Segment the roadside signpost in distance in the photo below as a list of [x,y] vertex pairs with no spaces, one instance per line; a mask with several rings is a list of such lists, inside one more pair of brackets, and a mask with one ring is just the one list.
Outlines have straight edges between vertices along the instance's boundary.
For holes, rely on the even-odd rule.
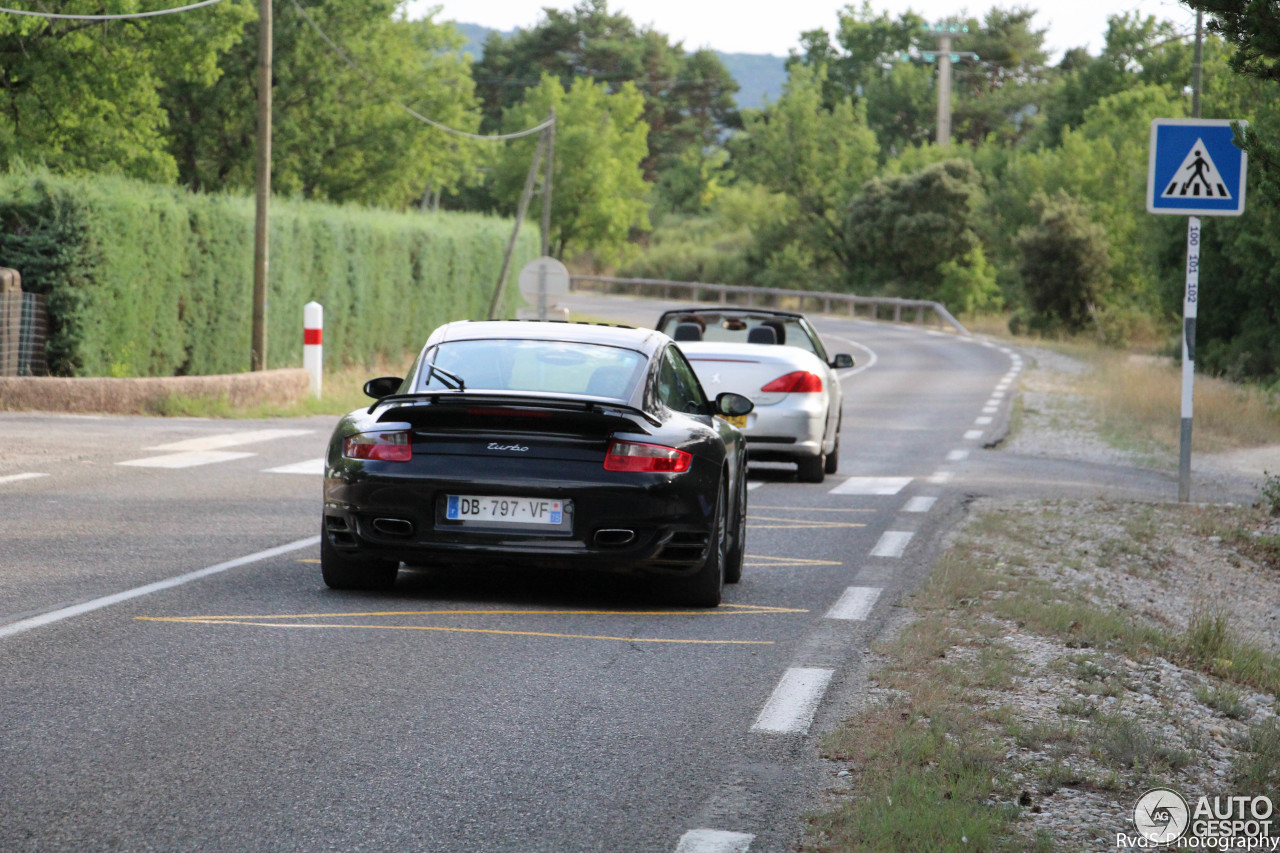
[[1189,501],[1193,401],[1195,326],[1198,305],[1201,216],[1237,216],[1243,213],[1245,202],[1247,154],[1235,145],[1233,125],[1247,125],[1244,121],[1197,119],[1154,119],[1151,124],[1147,197],[1147,209],[1149,213],[1184,215],[1188,218],[1182,361],[1181,437],[1179,475],[1179,501]]

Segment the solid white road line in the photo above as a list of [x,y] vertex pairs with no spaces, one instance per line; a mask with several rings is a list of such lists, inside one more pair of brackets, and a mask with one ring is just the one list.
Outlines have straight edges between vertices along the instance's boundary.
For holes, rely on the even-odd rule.
[[882,591],[880,587],[848,587],[837,601],[826,614],[824,618],[831,619],[863,621],[869,615]]
[[321,475],[324,473],[325,459],[322,457],[273,468],[265,469],[266,473]]
[[945,459],[950,462],[956,462],[965,460],[969,455],[970,451],[967,449],[954,449],[956,450],[949,451]]
[[117,465],[125,466],[178,469],[230,461],[254,456],[257,454],[247,452],[211,451],[188,451],[118,462]]
[[877,544],[869,554],[874,557],[890,557],[897,558],[901,557],[913,536],[913,532],[899,531],[886,531],[881,536]]
[[320,540],[320,536],[313,536],[171,578],[57,610],[0,627],[0,639],[135,598],[178,586],[231,569],[316,545]]
[[806,667],[789,668],[778,684],[752,727],[752,731],[786,734],[802,734],[807,732],[823,696],[834,674],[834,669]]
[[709,829],[694,829],[682,835],[674,853],[746,853],[755,836],[752,834]]
[[911,482],[912,478],[908,477],[849,477],[841,484],[829,490],[829,494],[862,495],[896,495]]
[[16,482],[41,478],[50,475],[43,473],[22,473],[19,474],[0,476],[0,483]]
[[862,344],[843,337],[832,335],[822,335],[824,341],[828,339],[842,342],[867,353],[868,359],[859,364],[855,368],[843,370],[836,373],[840,382],[844,380],[867,370],[874,366],[878,360],[876,353],[868,347]]
[[918,496],[909,499],[903,508],[903,512],[918,513],[924,513],[930,511],[937,500],[937,497],[931,496]]

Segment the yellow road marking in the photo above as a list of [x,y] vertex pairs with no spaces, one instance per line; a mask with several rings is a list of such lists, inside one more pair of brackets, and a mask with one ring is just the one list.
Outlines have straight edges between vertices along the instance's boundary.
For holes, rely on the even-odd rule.
[[598,635],[436,626],[359,624],[328,622],[298,622],[302,620],[411,616],[514,616],[537,615],[634,616],[699,616],[808,613],[803,609],[759,605],[725,604],[711,611],[548,610],[530,610],[508,609],[473,610],[374,611],[338,613],[220,616],[134,617],[140,621],[217,625],[236,625],[279,628],[410,630],[572,639],[602,640],[624,642],[717,645],[767,645],[774,641],[739,640],[683,639]]
[[[814,519],[803,519],[763,516],[752,517],[748,516],[748,528],[761,529],[827,529],[842,528],[865,527],[865,523],[830,521],[825,521]],[[758,521],[782,522],[778,524],[757,524]]]
[[567,609],[545,610],[508,609],[458,610],[424,610],[345,612],[303,614],[251,615],[206,615],[186,617],[135,617],[155,621],[183,621],[341,618],[399,616],[505,615],[575,615],[598,616],[702,616],[798,613],[810,612],[805,609],[739,604],[723,604],[714,610],[702,611],[679,610],[665,611],[619,610],[577,610]]
[[407,630],[486,634],[551,638],[576,639],[647,643],[725,645],[771,645],[775,641],[683,639],[628,637],[487,629],[428,626],[361,625],[326,623],[300,625],[221,619],[206,619],[191,617],[134,617],[144,621],[179,622],[196,624],[239,625],[279,628],[327,628],[393,630]]
[[842,512],[873,513],[878,511],[873,508],[822,508],[806,507],[784,506],[771,506],[755,505],[753,504],[749,506],[749,512],[756,509],[775,510],[782,510],[804,512]]
[[758,555],[746,555],[746,560],[762,561],[766,562],[744,562],[744,566],[765,567],[800,566],[821,565],[842,566],[844,562],[790,557],[777,557]]

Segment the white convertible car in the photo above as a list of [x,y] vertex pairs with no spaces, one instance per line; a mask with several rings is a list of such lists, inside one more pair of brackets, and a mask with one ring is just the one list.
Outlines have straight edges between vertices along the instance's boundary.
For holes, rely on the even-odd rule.
[[676,340],[709,395],[729,390],[747,396],[755,403],[753,412],[734,420],[746,436],[750,459],[795,462],[801,482],[822,482],[826,474],[837,472],[842,391],[836,370],[854,367],[853,357],[842,352],[829,358],[818,334],[802,314],[770,310],[709,307],[666,311],[660,318],[655,328]]

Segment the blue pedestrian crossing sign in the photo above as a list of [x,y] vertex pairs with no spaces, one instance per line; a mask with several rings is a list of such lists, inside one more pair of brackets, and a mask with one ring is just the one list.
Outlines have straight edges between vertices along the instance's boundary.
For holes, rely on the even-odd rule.
[[1233,124],[1247,124],[1230,120],[1192,119],[1154,119],[1151,126],[1147,196],[1147,210],[1152,213],[1200,216],[1239,216],[1244,211],[1247,154],[1235,145]]

